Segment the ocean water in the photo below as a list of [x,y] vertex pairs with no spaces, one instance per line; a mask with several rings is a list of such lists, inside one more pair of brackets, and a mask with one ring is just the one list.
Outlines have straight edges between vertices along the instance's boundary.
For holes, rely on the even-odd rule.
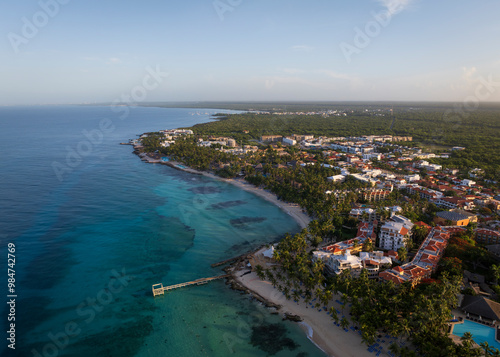
[[[132,154],[132,147],[118,144],[144,132],[190,125],[211,120],[209,114],[218,110],[134,108],[123,118],[108,107],[74,106],[42,106],[38,107],[0,107],[0,254],[3,258],[3,291],[7,302],[7,248],[9,243],[15,244],[15,350],[8,348],[7,332],[0,347],[1,356],[323,356],[295,323],[284,321],[246,295],[232,290],[221,280],[206,285],[175,290],[157,298],[152,298],[151,285],[157,283],[168,285],[222,274],[221,268],[211,268],[211,264],[240,254],[300,229],[289,216],[268,202],[228,184],[158,165],[145,164]],[[8,331],[8,305],[0,309],[3,331]]]

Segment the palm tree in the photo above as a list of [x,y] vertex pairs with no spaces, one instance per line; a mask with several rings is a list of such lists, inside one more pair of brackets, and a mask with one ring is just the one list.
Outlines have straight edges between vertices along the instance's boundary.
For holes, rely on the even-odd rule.
[[389,346],[389,350],[396,356],[400,354],[400,348],[398,344],[394,342]]
[[346,317],[343,317],[340,322],[340,324],[343,329],[347,329],[349,325],[349,322]]
[[462,344],[462,345],[467,346],[472,346],[474,342],[473,339],[473,335],[469,332],[465,332],[461,338]]
[[335,322],[338,322],[338,314],[336,309],[333,306],[329,308],[331,309],[329,310],[332,318]]
[[491,347],[487,341],[483,341],[485,342],[480,343],[481,349],[482,347],[485,353],[485,356],[490,356],[492,353],[494,349]]
[[491,264],[490,270],[493,276],[495,284],[498,284],[498,280],[500,279],[500,265]]
[[398,252],[398,256],[400,261],[403,262],[406,260],[407,256],[407,249],[405,247],[401,247],[396,251]]

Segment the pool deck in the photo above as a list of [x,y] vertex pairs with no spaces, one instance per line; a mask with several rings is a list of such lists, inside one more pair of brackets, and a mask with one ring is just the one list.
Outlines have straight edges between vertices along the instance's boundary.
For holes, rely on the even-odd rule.
[[[461,343],[461,338],[458,336],[453,334],[454,329],[455,325],[459,324],[463,324],[465,320],[467,320],[473,322],[479,323],[479,322],[469,318],[461,311],[459,310],[453,310],[452,312],[455,317],[461,319],[461,321],[454,322],[450,322],[450,327],[449,336],[457,345],[457,343]],[[481,324],[481,325],[495,329],[495,339],[499,344],[500,342],[500,324],[497,322],[495,325],[491,326],[492,325]],[[476,343],[477,347],[479,347],[480,346]]]

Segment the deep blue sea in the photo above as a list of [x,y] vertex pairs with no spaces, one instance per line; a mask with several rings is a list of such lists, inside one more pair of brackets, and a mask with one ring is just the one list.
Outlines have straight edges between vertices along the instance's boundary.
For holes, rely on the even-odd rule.
[[[162,165],[145,164],[132,154],[132,146],[118,145],[145,132],[191,125],[208,121],[217,110],[134,108],[123,119],[109,107],[73,106],[36,106],[32,107],[0,107],[0,238],[1,290],[6,302],[9,294],[15,295],[15,350],[8,348],[10,306],[5,303],[0,311],[4,337],[0,346],[1,356],[268,356],[324,356],[309,340],[297,325],[272,314],[248,296],[229,289],[222,280],[199,286],[176,290],[156,298],[152,298],[151,285],[157,283],[168,285],[221,274],[220,268],[211,268],[211,264],[240,254],[281,237],[284,233],[298,231],[298,226],[289,216],[270,203],[226,183],[178,171]],[[15,291],[8,293],[8,243],[15,244]]]

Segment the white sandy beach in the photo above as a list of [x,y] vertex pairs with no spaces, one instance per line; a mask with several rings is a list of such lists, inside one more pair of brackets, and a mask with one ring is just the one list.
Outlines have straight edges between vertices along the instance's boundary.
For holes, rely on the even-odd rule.
[[[349,328],[347,333],[340,327],[334,325],[330,316],[325,311],[321,311],[303,302],[297,303],[292,300],[286,300],[283,294],[272,286],[270,282],[260,280],[255,272],[242,276],[243,271],[239,271],[233,275],[238,282],[259,295],[263,298],[273,303],[281,305],[280,313],[288,313],[300,316],[303,320],[302,326],[305,332],[313,341],[317,345],[330,356],[343,357],[376,356],[375,354],[367,351],[367,346],[363,344],[360,335],[356,332]],[[348,315],[348,310],[346,307],[342,313]],[[340,310],[340,304],[334,303],[335,307]],[[383,351],[387,351],[386,345]],[[338,299],[338,297],[334,297],[333,300]]]
[[268,201],[274,204],[280,208],[288,214],[298,223],[301,228],[306,228],[311,220],[311,219],[307,214],[303,212],[302,208],[298,205],[278,200],[275,194],[265,190],[258,188],[247,182],[243,180],[239,179],[224,179],[224,181],[234,185],[246,191],[251,192]]
[[275,194],[260,188],[256,187],[242,179],[225,179],[208,172],[200,171],[190,168],[180,168],[175,166],[182,163],[171,161],[167,163],[167,164],[180,170],[212,178],[213,179],[223,181],[236,186],[244,190],[252,193],[274,204],[291,216],[299,225],[302,228],[306,228],[311,220],[311,218],[305,213],[304,213],[299,205],[282,201],[277,198]]

